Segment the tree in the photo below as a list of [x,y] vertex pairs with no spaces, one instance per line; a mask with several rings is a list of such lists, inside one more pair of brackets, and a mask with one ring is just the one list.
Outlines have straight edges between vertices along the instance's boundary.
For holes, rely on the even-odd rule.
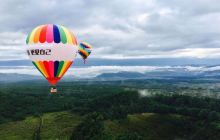
[[204,109],[200,110],[200,111],[198,115],[199,118],[202,119],[206,119],[209,114],[209,111],[207,109]]
[[73,132],[71,137],[70,140],[96,140],[103,136],[104,135],[104,131],[103,116],[101,114],[94,112],[96,113],[89,114],[82,123],[79,124]]
[[219,117],[217,112],[215,111],[211,111],[210,113],[209,111],[208,118],[209,121],[214,121],[219,120]]
[[129,133],[131,132],[120,135],[117,137],[116,136],[116,140],[142,140],[143,138],[139,135],[136,133]]

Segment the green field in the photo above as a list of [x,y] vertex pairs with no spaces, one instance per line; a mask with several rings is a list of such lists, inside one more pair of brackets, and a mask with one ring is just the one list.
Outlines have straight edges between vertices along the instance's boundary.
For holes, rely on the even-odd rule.
[[[155,88],[155,84],[149,83],[144,86],[151,92],[154,88],[158,90],[162,93],[146,95],[144,96],[137,92],[144,82],[134,81],[129,81],[127,86],[121,85],[117,82],[105,83],[96,82],[92,83],[83,82],[75,83],[68,82],[59,84],[59,92],[54,95],[48,94],[48,87],[43,84],[39,83],[32,84],[28,83],[20,83],[8,85],[0,85],[0,140],[220,140],[220,99],[212,97],[196,96],[191,96],[179,94],[166,94],[172,86],[178,92],[185,89],[170,85],[160,84]],[[201,89],[201,94],[204,94]]]
[[[52,140],[58,139],[63,140],[68,140],[70,135],[71,135],[73,128],[80,123],[81,119],[78,115],[74,115],[67,112],[56,112],[52,113],[47,113],[42,116],[42,125],[40,135],[41,139]],[[39,117],[27,117],[25,120],[13,122],[5,123],[0,125],[0,139],[3,140],[28,140],[33,139],[34,135],[34,134],[38,128],[40,123],[40,121]]]
[[[104,120],[104,132],[107,138],[113,140],[129,134],[129,137],[135,137],[136,140],[136,135],[140,136],[141,139],[152,140],[169,140],[174,139],[178,140],[189,139],[189,138],[193,139],[200,138],[202,131],[197,128],[203,123],[200,121],[196,121],[191,118],[178,115],[166,114],[168,115],[163,115],[152,113],[144,113],[140,114],[128,115],[127,119],[119,121],[115,120]],[[81,123],[83,119],[82,115],[81,117],[65,111],[63,112],[45,113],[42,117],[42,125],[40,133],[40,138],[43,140],[69,140],[70,137],[76,126]],[[0,140],[29,140],[33,139],[35,133],[39,125],[40,121],[39,117],[27,117],[25,120],[13,122],[5,123],[0,125]],[[213,129],[207,126],[204,126],[205,131],[207,132],[211,129],[215,131],[220,131],[219,124],[212,125]],[[220,134],[215,135],[211,136],[214,140]]]

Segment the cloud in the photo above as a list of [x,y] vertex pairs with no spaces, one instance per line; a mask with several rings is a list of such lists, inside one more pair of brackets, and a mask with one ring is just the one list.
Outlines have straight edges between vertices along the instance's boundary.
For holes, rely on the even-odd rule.
[[[153,72],[167,72],[171,73],[180,72],[188,72],[193,74],[205,72],[219,71],[220,70],[220,66],[209,67],[201,66],[92,66],[88,67],[71,67],[66,73],[64,77],[80,78],[93,78],[104,73],[109,73],[128,72],[136,72],[144,74],[146,73]],[[32,66],[18,66],[14,67],[10,66],[11,67],[5,66],[1,66],[0,69],[0,73],[6,73],[10,74],[11,73],[22,74],[26,74],[39,76],[43,77],[39,71],[35,68]]]
[[27,59],[26,52],[25,54],[25,49],[24,38],[26,37],[23,33],[19,32],[0,32],[0,39],[1,37],[0,46],[0,60],[12,60]]
[[158,58],[169,57],[173,58],[180,57],[195,57],[199,58],[210,57],[220,57],[218,52],[220,47],[220,30],[219,26],[220,20],[220,6],[218,0],[186,0],[181,2],[177,0],[171,0],[167,1],[159,0],[114,0],[110,1],[92,0],[74,0],[76,1],[66,0],[64,3],[57,0],[40,0],[36,1],[32,0],[9,0],[1,2],[0,8],[0,38],[0,59],[27,59],[21,47],[25,46],[25,40],[27,33],[36,26],[40,24],[50,23],[61,24],[71,29],[77,37],[79,41],[87,41],[95,47],[91,57],[98,58],[149,58]]
[[[100,74],[105,73],[116,73],[121,71],[132,72],[138,72],[143,73],[155,70],[161,68],[162,68],[162,67],[146,66],[92,66],[90,67],[80,67],[70,68],[65,75],[73,76],[78,77],[85,78],[89,78],[94,77]],[[15,67],[0,67],[0,73],[11,73],[26,74],[37,75],[41,75],[36,68],[35,68],[31,66],[19,66]],[[163,68],[170,68],[169,66],[168,66],[166,67]]]

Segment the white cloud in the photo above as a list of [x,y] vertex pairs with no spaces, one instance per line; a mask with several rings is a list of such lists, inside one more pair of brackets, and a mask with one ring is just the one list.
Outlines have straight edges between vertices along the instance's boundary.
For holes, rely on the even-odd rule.
[[31,0],[27,1],[23,0],[9,0],[1,2],[0,9],[0,20],[1,24],[0,31],[0,56],[1,60],[10,59],[21,59],[28,58],[22,52],[21,47],[25,45],[25,41],[27,33],[36,26],[40,24],[50,23],[59,24],[69,27],[77,37],[79,41],[87,41],[95,47],[91,57],[100,58],[110,58],[114,59],[119,58],[147,58],[170,57],[195,57],[199,58],[220,57],[218,52],[220,47],[220,30],[219,26],[220,18],[220,6],[218,0],[187,0],[180,2],[176,0],[165,1],[161,0],[114,0],[110,1],[90,0],[74,0],[76,1],[66,0],[64,3],[57,0],[41,0],[37,1]]
[[158,12],[160,16],[166,16],[172,13],[172,10],[169,8],[161,8],[163,9],[159,10],[159,12]]
[[12,60],[27,59],[28,57],[26,56],[25,47],[25,43],[26,35],[24,33],[18,32],[0,32],[0,39],[1,37],[0,46],[0,60]]

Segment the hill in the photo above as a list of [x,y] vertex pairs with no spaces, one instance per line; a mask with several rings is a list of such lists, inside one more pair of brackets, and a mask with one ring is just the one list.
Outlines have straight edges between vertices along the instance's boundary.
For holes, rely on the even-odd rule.
[[133,79],[140,78],[144,78],[146,77],[145,74],[140,73],[136,72],[119,72],[117,73],[104,73],[100,75],[99,75],[95,78],[102,79]]
[[11,83],[27,81],[36,80],[43,79],[39,76],[37,76],[25,74],[9,73],[0,73],[0,77],[3,77],[1,78],[0,79],[0,83]]

